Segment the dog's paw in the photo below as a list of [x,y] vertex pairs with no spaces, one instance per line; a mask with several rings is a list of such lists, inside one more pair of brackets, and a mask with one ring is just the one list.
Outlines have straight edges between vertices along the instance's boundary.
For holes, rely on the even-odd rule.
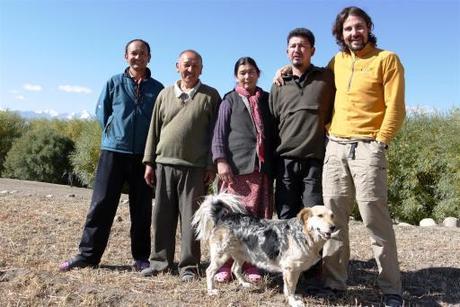
[[217,289],[209,289],[208,291],[208,295],[211,296],[217,296],[219,294],[219,290]]
[[253,286],[253,284],[249,282],[242,282],[240,283],[241,287],[246,288],[252,288]]
[[289,306],[294,307],[304,307],[305,305],[301,297],[297,296],[291,296],[288,298],[288,302]]

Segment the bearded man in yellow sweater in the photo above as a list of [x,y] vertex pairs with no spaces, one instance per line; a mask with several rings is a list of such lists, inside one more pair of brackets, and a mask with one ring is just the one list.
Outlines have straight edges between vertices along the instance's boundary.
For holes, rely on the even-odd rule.
[[400,271],[398,261],[395,237],[387,202],[387,162],[384,151],[401,126],[405,116],[404,90],[405,92],[404,71],[397,54],[376,48],[376,37],[372,34],[373,24],[367,13],[356,7],[347,7],[338,14],[332,31],[341,50],[330,62],[328,66],[334,73],[336,92],[333,117],[328,132],[328,140],[323,171],[323,203],[334,212],[339,232],[324,246],[323,257],[323,275],[326,289],[332,290],[335,294],[346,289],[348,263],[350,255],[348,229],[349,217],[356,199],[362,219],[370,235],[371,244],[378,267],[378,284],[384,295],[384,306],[402,306]]

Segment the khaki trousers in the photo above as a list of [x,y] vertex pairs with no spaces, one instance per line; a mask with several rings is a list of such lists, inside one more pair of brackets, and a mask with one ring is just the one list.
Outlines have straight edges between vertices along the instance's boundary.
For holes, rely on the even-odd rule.
[[348,266],[350,254],[349,243],[349,231],[348,224],[355,198],[358,205],[359,211],[370,236],[374,256],[378,266],[378,276],[377,281],[384,294],[401,294],[401,283],[396,244],[392,223],[387,204],[387,164],[384,145],[374,141],[351,141],[347,140],[341,141],[329,140],[326,149],[326,153],[323,171],[323,197],[324,205],[331,209],[335,214],[338,231],[325,245],[323,251],[323,273],[325,286],[335,289],[345,290],[348,276]]
[[199,168],[180,166],[174,166],[157,164],[156,169],[156,185],[155,204],[153,207],[152,219],[153,233],[153,248],[150,259],[152,268],[157,271],[162,271],[172,266],[174,260],[176,237],[176,230],[179,217],[181,224],[181,251],[178,265],[179,273],[189,270],[197,270],[199,265],[201,255],[199,242],[195,238],[195,234],[191,224],[193,216],[199,206],[199,202],[205,194],[204,176],[205,172],[205,168]]

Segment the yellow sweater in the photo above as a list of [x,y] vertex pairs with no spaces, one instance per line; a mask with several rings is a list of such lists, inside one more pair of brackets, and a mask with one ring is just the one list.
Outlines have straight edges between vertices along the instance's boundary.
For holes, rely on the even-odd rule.
[[405,105],[404,98],[405,92],[404,69],[397,55],[391,52],[378,49],[369,44],[364,49],[358,52],[349,54],[344,52],[339,52],[330,62],[328,66],[334,73],[335,83],[337,91],[335,96],[334,111],[331,124],[329,128],[329,134],[334,136],[348,138],[371,138],[388,144],[401,126],[405,116]]

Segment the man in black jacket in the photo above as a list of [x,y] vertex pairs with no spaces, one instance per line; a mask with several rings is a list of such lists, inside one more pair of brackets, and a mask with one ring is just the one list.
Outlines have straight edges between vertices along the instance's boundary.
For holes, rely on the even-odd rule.
[[269,104],[271,112],[275,120],[275,141],[277,161],[276,175],[275,205],[279,219],[286,219],[295,217],[302,208],[323,204],[321,183],[322,169],[325,150],[325,126],[331,118],[335,90],[332,75],[328,70],[314,66],[310,61],[315,52],[315,39],[313,34],[310,30],[303,28],[297,28],[290,32],[287,39],[287,54],[291,64],[292,74],[283,77],[285,83],[280,86],[274,84],[271,89]]

